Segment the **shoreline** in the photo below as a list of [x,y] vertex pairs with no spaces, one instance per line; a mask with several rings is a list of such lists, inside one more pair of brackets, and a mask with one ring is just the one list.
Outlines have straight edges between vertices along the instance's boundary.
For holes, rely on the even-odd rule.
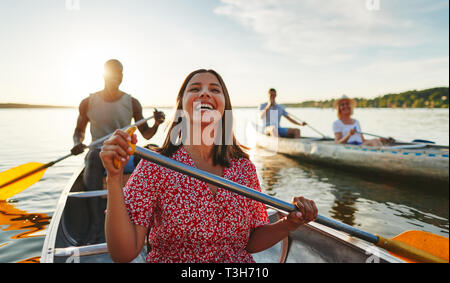
[[[374,98],[353,98],[357,105],[357,108],[382,109],[449,109],[449,87],[435,87],[433,88],[418,90],[411,90],[400,93],[394,93],[378,96]],[[317,101],[290,102],[280,103],[279,104],[289,108],[303,108],[332,109],[337,98],[332,99]],[[35,108],[78,108],[78,105],[74,106],[40,105],[21,103],[0,103],[0,109]],[[257,103],[256,105],[252,106],[247,105],[233,106],[233,108],[240,109],[257,108],[261,104]],[[174,106],[160,106],[143,106],[144,109],[153,108],[173,108]]]
[[31,109],[36,108],[59,108],[57,109],[66,108],[77,108],[73,106],[63,106],[45,105],[35,105],[29,104],[11,103],[0,103],[0,109],[23,109],[27,108]]
[[[21,103],[0,103],[0,109],[46,109],[44,108],[51,109],[74,109],[79,108],[76,106],[68,106],[46,105],[20,104]],[[442,107],[444,108],[438,107],[357,107],[363,109],[450,109],[447,107]],[[283,105],[288,108],[300,108],[329,109],[334,109],[331,107],[297,106],[290,103],[280,103],[280,105]],[[234,109],[256,109],[258,106],[233,106]],[[143,106],[142,109],[155,108],[172,108],[175,106]]]

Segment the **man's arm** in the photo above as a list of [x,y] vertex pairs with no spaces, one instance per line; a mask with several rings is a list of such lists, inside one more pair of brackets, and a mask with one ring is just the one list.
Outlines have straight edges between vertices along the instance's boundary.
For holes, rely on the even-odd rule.
[[268,112],[271,107],[273,105],[269,102],[264,109],[260,110],[260,118],[263,119],[266,117],[267,113],[267,110]]
[[289,115],[284,116],[286,117],[286,119],[290,121],[290,122],[299,126],[305,126],[306,124],[306,122],[301,122],[303,123],[298,122],[290,117]]
[[[154,114],[154,118],[155,122],[153,126],[153,127],[150,128],[146,122],[139,126],[138,127],[139,130],[143,137],[148,140],[152,138],[156,133],[158,129],[159,125],[163,123],[165,119],[164,113],[163,112],[159,112],[155,110]],[[136,122],[141,120],[144,118],[142,112],[142,107],[140,103],[137,99],[133,98],[132,99],[133,113],[133,117],[135,121]]]
[[342,136],[344,135],[340,132],[336,132],[335,135],[335,143],[342,144],[346,144],[352,135],[356,133],[356,131],[355,129],[351,129],[347,134],[346,136]]
[[76,155],[81,154],[84,150],[85,146],[81,143],[84,141],[86,128],[89,121],[87,115],[89,100],[90,99],[86,98],[80,103],[79,108],[79,115],[78,117],[76,126],[73,137],[74,146],[71,150],[72,154]]

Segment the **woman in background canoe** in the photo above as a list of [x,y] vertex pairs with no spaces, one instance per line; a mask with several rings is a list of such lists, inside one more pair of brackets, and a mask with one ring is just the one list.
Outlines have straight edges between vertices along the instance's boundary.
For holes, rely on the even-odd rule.
[[[130,178],[124,190],[121,187],[122,170],[116,169],[113,165],[113,159],[120,159],[124,165],[129,156],[126,132],[118,130],[103,146],[101,157],[107,171],[108,203],[105,227],[108,249],[113,261],[126,262],[133,260],[142,250],[149,227],[151,227],[148,239],[152,249],[147,256],[147,262],[255,262],[250,254],[265,250],[281,240],[301,225],[317,218],[317,209],[314,202],[301,197],[294,198],[293,203],[298,207],[300,212],[294,212],[274,224],[269,224],[265,205],[147,161],[142,160]],[[176,103],[176,113],[163,146],[156,151],[173,159],[223,177],[259,191],[260,187],[255,167],[234,137],[232,126],[225,124],[233,121],[225,116],[231,115],[231,104],[227,89],[220,75],[212,70],[198,70],[191,73],[185,80],[179,92]],[[135,144],[138,140],[134,134],[130,141]],[[201,129],[196,134],[195,129]]]
[[362,132],[361,127],[358,120],[352,118],[353,110],[356,106],[356,102],[344,95],[339,99],[335,101],[334,106],[338,111],[338,118],[333,124],[333,131],[335,135],[335,143],[342,144],[348,144],[370,146],[381,146],[384,144],[393,142],[393,139],[388,140],[384,139],[376,139],[366,140],[361,133]]

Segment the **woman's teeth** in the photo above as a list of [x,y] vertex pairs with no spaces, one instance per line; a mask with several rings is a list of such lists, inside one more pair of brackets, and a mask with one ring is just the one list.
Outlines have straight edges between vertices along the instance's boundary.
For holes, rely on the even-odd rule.
[[202,104],[204,103],[197,105],[196,110],[206,109],[207,110],[213,110],[213,107],[209,104]]

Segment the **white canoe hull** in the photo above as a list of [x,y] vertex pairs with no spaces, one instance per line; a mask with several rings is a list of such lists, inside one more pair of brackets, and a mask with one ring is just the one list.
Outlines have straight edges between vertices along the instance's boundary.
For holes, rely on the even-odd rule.
[[264,135],[260,133],[256,133],[256,145],[272,152],[283,154],[313,163],[317,163],[331,167],[369,174],[378,174],[382,176],[398,177],[412,181],[420,180],[448,184],[449,180],[449,151],[448,147],[440,146],[412,145],[395,145],[391,147],[370,147],[351,145],[339,145],[329,140],[324,140],[309,138],[292,139],[284,138],[276,138]]

